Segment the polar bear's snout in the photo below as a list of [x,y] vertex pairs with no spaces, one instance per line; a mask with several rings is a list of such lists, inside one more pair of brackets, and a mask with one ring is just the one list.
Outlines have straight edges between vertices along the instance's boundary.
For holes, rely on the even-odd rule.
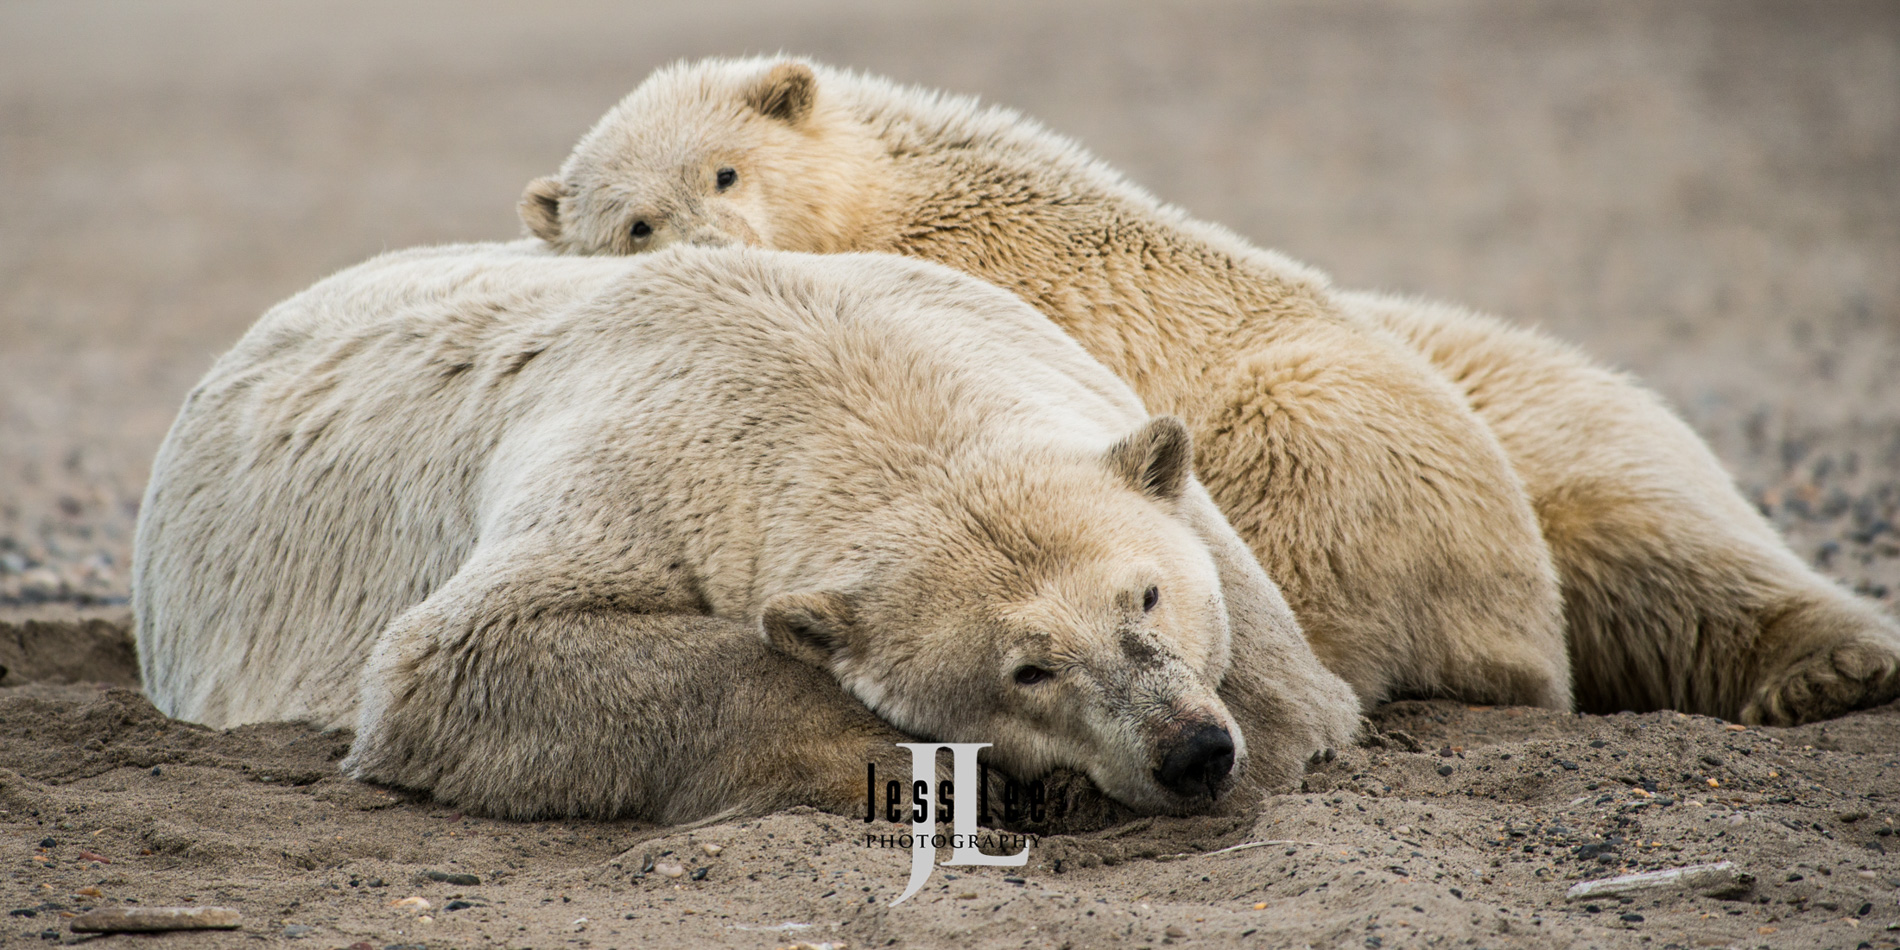
[[1236,745],[1229,730],[1212,721],[1203,721],[1182,730],[1182,736],[1165,753],[1159,766],[1154,771],[1154,777],[1163,787],[1185,798],[1204,796],[1210,799],[1218,797],[1235,764]]

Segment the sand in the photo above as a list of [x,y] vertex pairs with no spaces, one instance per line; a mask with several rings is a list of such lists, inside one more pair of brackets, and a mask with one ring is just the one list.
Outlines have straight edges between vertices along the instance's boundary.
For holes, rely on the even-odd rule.
[[[1242,815],[1136,823],[1038,840],[1024,869],[940,870],[922,893],[896,908],[909,852],[866,846],[858,819],[799,811],[681,831],[630,823],[490,822],[335,776],[348,737],[285,724],[219,733],[163,719],[141,697],[124,627],[131,531],[150,458],[186,389],[266,306],[385,247],[513,236],[513,200],[529,177],[551,171],[586,125],[655,66],[680,57],[783,49],[1013,105],[1078,138],[1166,199],[1332,272],[1341,285],[1413,292],[1473,305],[1547,330],[1643,377],[1686,416],[1807,559],[1892,608],[1900,575],[1900,8],[1884,3],[1388,3],[1020,4],[337,4],[21,2],[0,13],[0,585],[0,904],[0,942],[157,940],[168,946],[770,946],[841,941],[853,946],[1822,946],[1900,946],[1900,862],[1889,856],[1900,737],[1892,707],[1800,729],[1745,729],[1675,713],[1588,717],[1442,703],[1394,705],[1375,719],[1380,735]],[[77,937],[61,913],[134,903],[234,906],[245,915],[239,931],[150,937]],[[1566,889],[1588,878],[1727,860],[1741,876],[1727,887],[1568,903]],[[640,873],[649,856],[686,874]]]

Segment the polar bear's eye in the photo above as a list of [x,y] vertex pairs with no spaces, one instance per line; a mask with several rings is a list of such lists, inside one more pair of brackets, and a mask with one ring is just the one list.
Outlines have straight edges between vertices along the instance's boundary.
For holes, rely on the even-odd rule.
[[1038,684],[1050,679],[1053,675],[1049,670],[1033,665],[1025,665],[1017,669],[1014,674],[1014,679],[1019,685],[1030,686]]
[[1146,612],[1152,611],[1158,604],[1160,595],[1157,587],[1151,586],[1144,591],[1142,605],[1142,609]]
[[735,169],[727,167],[718,169],[716,176],[716,188],[721,191],[726,190],[736,183],[737,174]]
[[645,219],[634,221],[630,229],[631,236],[636,239],[644,239],[651,235],[653,230],[651,226]]

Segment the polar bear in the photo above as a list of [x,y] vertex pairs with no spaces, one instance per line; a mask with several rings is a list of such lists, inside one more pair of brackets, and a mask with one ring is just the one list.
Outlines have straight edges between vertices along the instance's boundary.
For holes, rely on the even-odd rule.
[[472,245],[389,254],[326,280],[268,312],[190,394],[156,461],[138,526],[133,579],[138,642],[147,694],[167,714],[216,726],[286,718],[357,730],[344,770],[496,816],[629,815],[668,822],[797,803],[861,810],[866,762],[907,772],[906,737],[993,744],[994,764],[1021,776],[1073,768],[1114,799],[1142,813],[1204,810],[1245,775],[1257,786],[1283,781],[1358,729],[1358,700],[1310,651],[1286,602],[1192,475],[1190,435],[1174,417],[1150,417],[1127,387],[1020,299],[944,267],[895,257],[684,248],[640,259],[556,258],[509,245]]
[[1020,293],[1132,385],[1152,410],[1181,415],[1194,431],[1199,475],[1291,601],[1317,652],[1368,704],[1410,693],[1598,711],[1673,708],[1753,722],[1788,723],[1823,718],[1900,695],[1900,629],[1868,602],[1845,593],[1804,565],[1747,504],[1701,440],[1650,393],[1547,339],[1453,308],[1333,289],[1324,275],[1160,203],[1076,146],[1010,111],[795,60],[774,58],[681,63],[653,74],[586,133],[557,175],[531,182],[518,205],[526,228],[558,252],[629,254],[681,243],[741,243],[815,252],[884,251],[937,261]]

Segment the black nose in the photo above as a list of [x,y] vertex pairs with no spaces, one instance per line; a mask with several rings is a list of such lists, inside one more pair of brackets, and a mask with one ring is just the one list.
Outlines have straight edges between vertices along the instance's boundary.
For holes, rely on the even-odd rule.
[[1192,731],[1168,753],[1154,775],[1163,786],[1180,795],[1214,797],[1220,783],[1231,772],[1234,762],[1234,744],[1229,731],[1216,725],[1206,724]]

